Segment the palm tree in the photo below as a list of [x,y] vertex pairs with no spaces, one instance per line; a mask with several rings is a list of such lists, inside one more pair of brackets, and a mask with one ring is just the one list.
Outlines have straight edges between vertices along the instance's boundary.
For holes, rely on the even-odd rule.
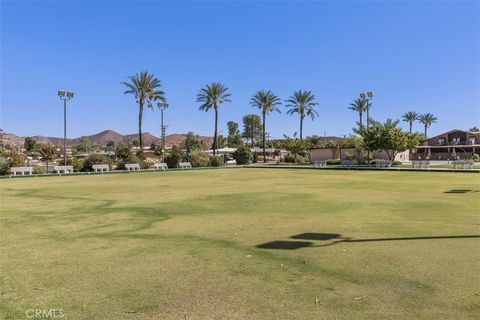
[[262,113],[262,123],[263,143],[262,141],[263,149],[263,159],[266,164],[266,150],[265,152],[266,147],[265,143],[266,139],[266,132],[265,128],[266,118],[267,114],[272,113],[270,112],[276,111],[280,113],[280,111],[277,106],[281,104],[279,97],[269,90],[262,90],[257,92],[252,96],[250,104],[260,109]]
[[218,140],[217,142],[218,134],[218,110],[219,106],[225,102],[232,102],[229,99],[231,95],[228,91],[228,88],[221,84],[213,82],[209,85],[207,85],[199,91],[196,101],[202,103],[199,109],[202,110],[207,111],[212,108],[214,109],[215,113],[215,127],[214,131],[213,152],[213,156],[218,148]]
[[367,104],[367,100],[364,98],[359,98],[355,100],[354,101],[354,102],[350,104],[350,105],[349,109],[354,111],[358,113],[359,117],[359,126],[361,130],[363,127],[363,113],[367,111],[368,106]]
[[430,124],[436,123],[438,119],[432,114],[430,113],[426,113],[424,114],[423,114],[418,117],[418,121],[424,125],[424,130],[425,138],[427,138],[427,129],[432,125]]
[[287,114],[292,115],[297,112],[300,116],[300,141],[303,137],[303,121],[305,116],[309,116],[313,121],[318,115],[317,111],[313,108],[318,104],[315,100],[315,95],[311,91],[307,91],[297,90],[293,94],[286,102],[286,107],[291,109],[287,110]]
[[413,122],[419,120],[419,115],[418,113],[413,111],[411,111],[404,113],[402,116],[402,120],[409,123],[409,133],[412,133],[412,130]]
[[148,107],[153,109],[153,101],[157,100],[166,101],[164,92],[158,89],[161,87],[160,81],[151,74],[143,70],[140,74],[137,73],[128,77],[131,82],[122,82],[121,84],[125,85],[128,89],[123,94],[133,94],[135,97],[135,99],[139,106],[139,116],[138,120],[139,132],[139,138],[140,150],[143,150],[142,129],[141,130],[142,125],[143,109],[146,102]]

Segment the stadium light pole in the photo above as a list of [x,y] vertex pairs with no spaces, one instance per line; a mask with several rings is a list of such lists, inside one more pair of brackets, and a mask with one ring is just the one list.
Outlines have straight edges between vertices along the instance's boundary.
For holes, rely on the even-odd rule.
[[164,161],[165,143],[166,126],[164,124],[164,110],[166,110],[169,106],[170,105],[166,102],[158,102],[157,106],[158,106],[161,111],[161,135],[162,155],[162,161]]
[[73,98],[74,97],[74,93],[72,91],[58,90],[58,93],[57,93],[60,99],[63,100],[64,104],[64,163],[65,167],[67,165],[66,148],[66,109],[67,101]]

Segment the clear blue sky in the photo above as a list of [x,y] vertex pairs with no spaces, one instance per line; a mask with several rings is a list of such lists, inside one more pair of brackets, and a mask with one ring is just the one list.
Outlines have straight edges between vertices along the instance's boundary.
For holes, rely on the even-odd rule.
[[[121,84],[130,74],[144,70],[154,73],[161,81],[171,106],[166,115],[169,133],[181,133],[189,131],[206,135],[213,135],[213,113],[200,112],[194,98],[201,87],[212,81],[222,82],[230,88],[233,101],[220,107],[220,129],[226,134],[226,121],[233,120],[240,123],[243,114],[259,112],[248,104],[251,96],[258,89],[271,89],[284,100],[296,89],[309,89],[315,93],[319,102],[319,119],[305,123],[305,134],[341,135],[350,133],[358,116],[346,107],[362,91],[375,91],[372,113],[374,119],[399,118],[404,111],[432,112],[440,119],[431,129],[431,135],[455,128],[467,129],[480,123],[480,25],[479,1],[447,1],[395,2],[386,1],[322,2],[246,2],[119,2],[11,2],[1,1],[1,126],[5,131],[25,135],[44,135],[61,136],[63,132],[62,104],[56,94],[58,88],[73,89],[76,95],[69,105],[68,135],[72,137],[95,133],[105,129],[113,129],[123,134],[137,132],[137,107],[132,96],[124,96]],[[282,114],[273,114],[267,121],[267,130],[275,138],[298,131],[298,118],[287,116],[283,110]],[[143,129],[159,136],[160,112],[146,111]]]

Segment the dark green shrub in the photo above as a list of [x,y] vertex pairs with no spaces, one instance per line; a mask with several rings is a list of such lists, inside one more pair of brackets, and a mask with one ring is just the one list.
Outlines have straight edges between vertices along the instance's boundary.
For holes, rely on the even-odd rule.
[[9,164],[6,158],[2,157],[0,157],[0,175],[4,175],[8,174],[9,170]]
[[92,171],[92,165],[105,164],[111,165],[111,159],[104,155],[97,154],[93,154],[84,160],[82,170],[85,171]]
[[207,154],[206,153],[199,150],[195,150],[190,153],[190,162],[193,167],[207,167],[209,164],[209,159]]
[[174,145],[170,150],[169,154],[165,157],[165,162],[169,168],[174,168],[178,167],[179,163],[183,161],[184,159],[184,154],[182,150],[177,146]]
[[251,150],[248,146],[244,145],[242,145],[238,147],[233,156],[236,161],[237,165],[247,165],[250,163],[251,155]]
[[341,160],[337,159],[331,159],[327,160],[326,164],[329,165],[339,165],[341,164]]
[[210,166],[213,167],[219,167],[224,165],[223,158],[223,156],[214,156],[210,157]]

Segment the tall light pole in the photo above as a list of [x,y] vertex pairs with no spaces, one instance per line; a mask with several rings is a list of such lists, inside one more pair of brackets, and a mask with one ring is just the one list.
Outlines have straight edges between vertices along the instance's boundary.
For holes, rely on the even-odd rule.
[[365,100],[366,100],[367,104],[367,130],[369,127],[369,123],[370,119],[369,115],[369,111],[371,107],[371,102],[370,102],[373,97],[373,92],[370,91],[366,93],[360,93],[360,97]]
[[74,93],[70,91],[59,90],[57,94],[64,103],[64,163],[65,167],[67,165],[66,146],[66,107],[67,101],[73,98],[74,97]]
[[157,106],[161,111],[161,127],[160,125],[161,131],[161,136],[162,156],[162,162],[164,159],[165,145],[166,127],[168,127],[164,125],[164,110],[166,110],[169,106],[169,104],[165,102],[158,102]]

